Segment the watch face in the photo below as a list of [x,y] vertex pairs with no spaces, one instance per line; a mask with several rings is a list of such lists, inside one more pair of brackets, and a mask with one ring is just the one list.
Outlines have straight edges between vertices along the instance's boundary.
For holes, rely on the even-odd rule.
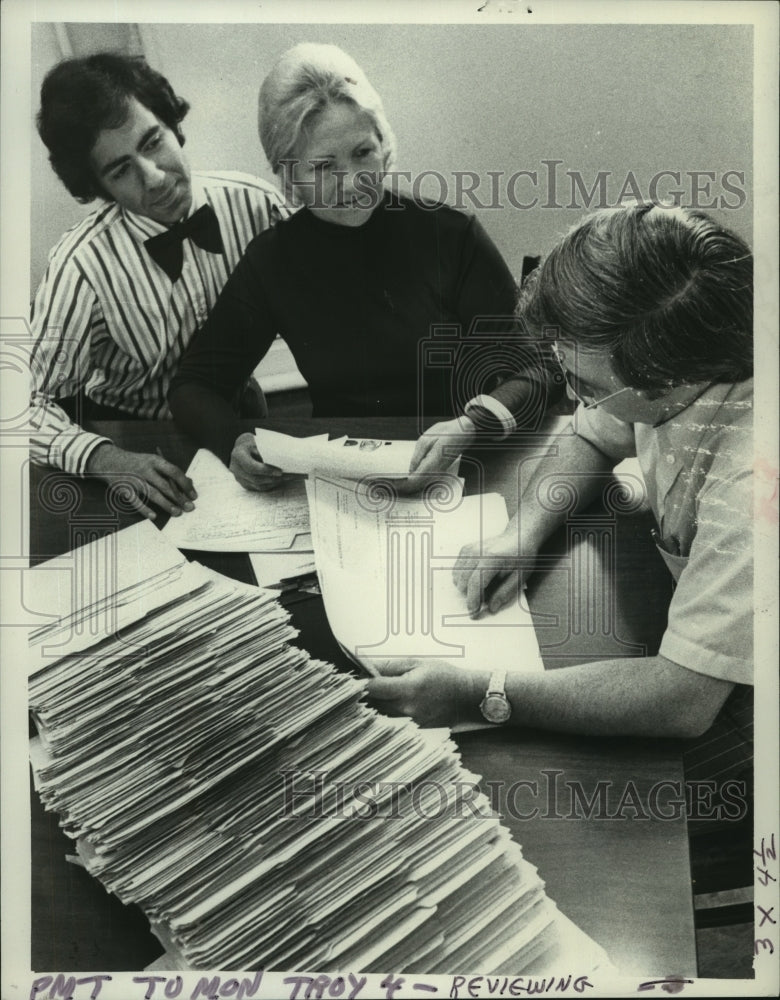
[[483,700],[480,706],[481,711],[484,717],[491,723],[502,723],[508,720],[511,714],[511,706],[506,698],[503,694],[489,693]]

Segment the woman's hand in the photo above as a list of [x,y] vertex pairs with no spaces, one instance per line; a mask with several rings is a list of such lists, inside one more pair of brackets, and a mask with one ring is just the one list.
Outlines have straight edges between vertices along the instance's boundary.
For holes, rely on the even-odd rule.
[[475,426],[469,417],[461,417],[448,421],[438,422],[422,434],[418,440],[411,460],[408,479],[399,484],[399,493],[413,493],[418,492],[431,481],[432,477],[447,470],[454,460],[458,456],[472,444],[476,436]]
[[472,617],[476,617],[485,606],[492,615],[511,602],[517,600],[522,586],[530,570],[528,563],[521,567],[520,562],[517,519],[515,518],[509,524],[503,533],[481,542],[472,543],[462,548],[453,571],[453,581],[460,592],[466,596],[467,609]]
[[367,687],[368,700],[376,707],[388,713],[409,716],[421,726],[430,727],[450,725],[460,721],[473,721],[479,717],[478,706],[487,683],[487,673],[481,688],[479,675],[459,668],[444,660],[407,659],[409,660],[386,661],[381,668],[381,676],[369,679]]
[[261,492],[272,490],[280,486],[284,480],[283,471],[274,466],[264,464],[257,449],[254,435],[250,432],[245,432],[237,438],[232,451],[229,468],[242,487],[247,490]]
[[86,472],[99,478],[110,484],[121,482],[130,505],[151,520],[155,520],[157,515],[148,504],[153,503],[172,516],[179,516],[184,511],[192,511],[197,494],[191,480],[176,466],[157,454],[138,453],[125,450],[109,442],[102,442],[90,455],[86,464]]

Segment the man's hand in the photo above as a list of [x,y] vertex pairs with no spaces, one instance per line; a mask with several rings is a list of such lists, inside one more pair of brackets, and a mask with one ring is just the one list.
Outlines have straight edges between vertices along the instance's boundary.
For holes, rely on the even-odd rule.
[[479,675],[459,668],[443,659],[387,660],[381,667],[381,676],[370,679],[367,688],[368,701],[389,714],[408,715],[423,727],[443,726],[478,718],[478,706],[487,682],[487,674],[481,688]]
[[263,463],[256,446],[255,437],[250,431],[242,434],[236,439],[231,456],[229,469],[243,488],[250,491],[265,492],[279,487],[284,480],[283,472],[279,468]]
[[184,511],[192,511],[197,494],[191,480],[177,467],[159,455],[126,451],[109,442],[102,442],[87,459],[86,472],[96,476],[110,484],[127,476],[128,500],[130,505],[146,517],[155,520],[157,515],[148,504],[152,503],[173,516],[179,516]]
[[517,518],[513,519],[503,533],[481,542],[472,543],[462,548],[453,570],[453,581],[460,592],[466,596],[467,610],[472,617],[476,617],[485,605],[492,615],[511,602],[517,600],[521,588],[531,568],[527,565],[520,567]]
[[417,442],[410,464],[409,477],[398,486],[401,493],[413,493],[418,492],[431,481],[432,477],[447,470],[457,456],[472,444],[476,436],[475,426],[468,417],[461,417],[448,421],[436,423],[421,435]]

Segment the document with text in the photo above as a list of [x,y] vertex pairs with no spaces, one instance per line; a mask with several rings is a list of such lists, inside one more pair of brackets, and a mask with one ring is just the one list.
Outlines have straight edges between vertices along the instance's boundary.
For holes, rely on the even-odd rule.
[[272,491],[261,493],[245,490],[220,460],[210,451],[201,448],[196,454],[187,471],[198,494],[194,510],[170,519],[162,530],[165,539],[180,549],[228,552],[287,551],[294,547],[299,551],[310,547],[308,536],[308,509],[303,481],[297,478],[288,479]]
[[443,480],[439,491],[424,498],[405,498],[333,478],[318,476],[307,482],[316,566],[328,618],[333,634],[347,653],[370,672],[378,673],[387,660],[432,657],[442,658],[466,669],[504,668],[508,671],[527,672],[544,670],[532,619],[524,596],[495,614],[473,619],[466,609],[465,598],[454,585],[452,571],[462,546],[501,532],[508,520],[504,498],[497,494],[462,497],[462,481],[453,476]]

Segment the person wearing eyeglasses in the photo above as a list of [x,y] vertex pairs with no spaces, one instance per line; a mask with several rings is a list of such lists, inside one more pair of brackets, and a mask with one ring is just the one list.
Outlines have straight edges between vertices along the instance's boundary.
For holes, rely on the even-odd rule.
[[[387,664],[382,676],[368,682],[373,703],[410,715],[425,726],[487,720],[585,734],[625,734],[699,738],[726,712],[744,710],[753,680],[753,584],[752,255],[742,240],[701,212],[655,206],[633,206],[599,212],[585,219],[552,250],[527,285],[519,311],[529,331],[552,342],[571,397],[579,402],[568,433],[554,437],[555,451],[538,464],[521,490],[520,511],[501,535],[464,547],[453,572],[470,614],[493,613],[517,598],[543,542],[564,523],[569,512],[544,509],[535,498],[542,479],[550,476],[572,484],[583,508],[601,492],[605,475],[623,458],[637,456],[644,476],[648,503],[656,517],[659,551],[677,581],[658,655],[579,664],[546,672],[492,678],[488,668],[470,674],[444,661],[412,660]],[[749,710],[731,731],[743,726],[721,763],[735,773],[750,765]],[[485,711],[489,696],[498,695],[498,711]]]
[[554,341],[551,346],[552,355],[559,366],[566,386],[567,394],[571,400],[577,403],[585,410],[594,408],[626,391],[628,387],[624,386],[609,393],[596,396],[592,394],[593,390],[589,384],[573,374],[566,365],[566,356],[564,350]]

